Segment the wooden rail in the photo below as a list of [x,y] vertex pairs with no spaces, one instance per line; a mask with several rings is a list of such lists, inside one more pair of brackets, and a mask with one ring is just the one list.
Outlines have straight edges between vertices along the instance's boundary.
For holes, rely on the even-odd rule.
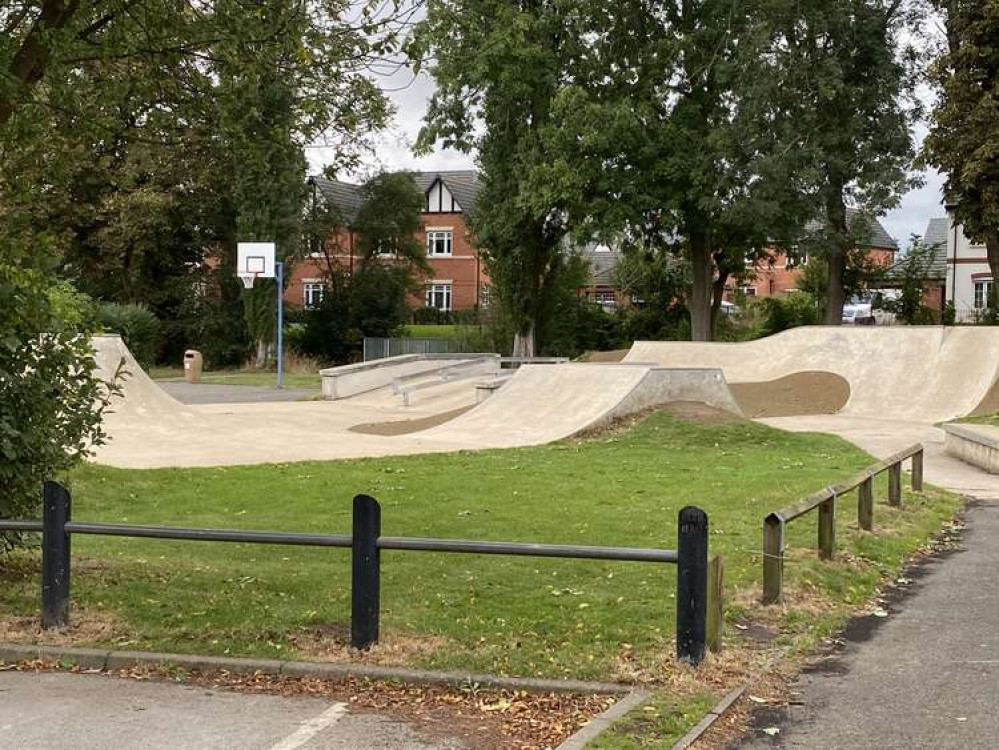
[[889,480],[887,503],[893,507],[900,507],[902,502],[902,463],[911,458],[911,481],[913,490],[920,491],[923,487],[923,465],[924,449],[921,444],[915,444],[877,463],[844,482],[823,489],[768,515],[763,523],[763,603],[768,604],[778,602],[782,597],[785,539],[785,525],[790,522],[818,508],[818,546],[820,559],[833,559],[835,547],[835,517],[837,498],[853,490],[858,490],[858,525],[863,530],[872,531],[874,502],[873,481],[876,476],[887,471]]

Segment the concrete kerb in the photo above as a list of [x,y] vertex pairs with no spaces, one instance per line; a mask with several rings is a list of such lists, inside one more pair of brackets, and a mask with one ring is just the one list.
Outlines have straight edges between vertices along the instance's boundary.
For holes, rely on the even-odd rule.
[[749,685],[743,685],[733,689],[722,698],[688,733],[672,746],[670,750],[686,750],[694,745],[701,737],[744,693]]
[[639,706],[648,698],[649,693],[642,690],[634,690],[627,696],[597,716],[558,746],[555,750],[582,750],[590,742],[620,719]]
[[350,663],[327,663],[127,651],[38,645],[0,644],[0,663],[16,663],[39,660],[73,664],[85,669],[114,670],[138,667],[173,667],[202,672],[227,672],[235,674],[267,674],[277,676],[309,677],[341,681],[351,678],[430,685],[445,685],[458,688],[474,686],[480,689],[499,689],[520,690],[532,693],[570,693],[600,695],[625,695],[632,692],[632,685],[571,680],[508,677],[460,672],[443,672]]

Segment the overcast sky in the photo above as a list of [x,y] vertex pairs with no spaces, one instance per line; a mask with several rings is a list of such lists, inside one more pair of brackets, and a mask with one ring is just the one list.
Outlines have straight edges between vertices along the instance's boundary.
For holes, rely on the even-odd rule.
[[[414,157],[411,147],[419,131],[434,84],[423,74],[415,78],[409,70],[401,70],[386,79],[385,86],[397,110],[391,126],[377,137],[375,150],[365,161],[361,173],[348,177],[355,180],[381,169],[391,170],[404,169],[427,171],[473,168],[472,156],[453,151],[439,150],[425,157]],[[922,235],[930,218],[946,215],[942,206],[942,176],[933,169],[924,174],[925,186],[907,193],[899,206],[880,219],[887,230],[896,240],[901,248],[907,247],[910,235],[914,233]],[[309,149],[310,166],[313,173],[322,170],[331,156],[326,149]],[[920,141],[925,132],[925,126],[916,130]]]

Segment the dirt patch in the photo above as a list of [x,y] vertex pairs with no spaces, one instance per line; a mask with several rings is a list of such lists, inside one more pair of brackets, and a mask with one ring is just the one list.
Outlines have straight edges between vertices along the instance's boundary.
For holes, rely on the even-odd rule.
[[77,606],[72,614],[70,625],[66,628],[42,630],[38,616],[26,617],[0,617],[0,642],[63,646],[85,643],[108,642],[115,641],[124,635],[126,631],[114,614],[106,611],[82,610]]
[[350,427],[349,431],[365,434],[388,436],[395,436],[408,434],[428,429],[445,423],[470,410],[474,406],[467,406],[442,413],[409,420],[399,420],[376,423],[363,423]]
[[663,405],[657,409],[679,420],[690,421],[707,424],[722,424],[742,420],[739,416],[732,413],[701,402],[685,401],[675,401]]
[[327,662],[347,662],[356,661],[383,666],[410,666],[414,659],[427,658],[447,645],[446,639],[437,637],[409,635],[383,637],[379,642],[361,654],[350,646],[350,624],[341,624],[304,629],[288,638],[300,656]]
[[628,349],[618,349],[620,350],[600,351],[588,351],[581,356],[579,360],[584,362],[609,363],[614,363],[621,362],[630,350]]
[[837,413],[845,406],[850,396],[850,384],[838,374],[822,371],[804,371],[770,381],[729,384],[730,389],[746,416],[751,418],[768,417],[779,417]]
[[[481,690],[475,685],[459,688],[354,679],[338,681],[262,674],[238,675],[227,672],[206,673],[168,668],[135,668],[101,672],[111,678],[184,682],[215,690],[229,690],[246,693],[260,693],[293,697],[321,697],[349,704],[351,712],[395,716],[412,724],[427,739],[459,737],[472,750],[539,749],[556,747],[573,733],[612,705],[618,699],[608,696],[557,694],[536,694],[507,690]],[[100,671],[75,668],[64,670],[54,662],[32,661],[6,667],[24,671],[68,671],[92,674]]]

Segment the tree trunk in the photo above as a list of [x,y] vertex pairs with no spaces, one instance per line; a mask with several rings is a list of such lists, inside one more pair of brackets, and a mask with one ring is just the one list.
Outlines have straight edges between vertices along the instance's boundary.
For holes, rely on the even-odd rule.
[[834,183],[827,205],[826,217],[832,242],[828,255],[828,269],[827,296],[824,323],[828,325],[841,325],[845,298],[844,280],[847,256],[846,247],[848,230],[846,220],[846,210],[842,195],[842,187]]
[[689,310],[691,318],[691,335],[693,341],[713,341],[713,333],[711,312],[713,264],[706,237],[699,232],[691,234],[692,288],[689,303]]
[[712,287],[712,295],[710,311],[710,325],[712,333],[717,330],[718,315],[720,310],[729,273],[719,268],[717,278],[714,279]]
[[533,322],[525,332],[517,332],[514,338],[512,355],[515,357],[525,357],[529,358],[535,356],[535,328]]
[[264,367],[266,365],[268,358],[268,343],[263,340],[258,340],[256,343],[256,348],[255,367],[259,369]]

